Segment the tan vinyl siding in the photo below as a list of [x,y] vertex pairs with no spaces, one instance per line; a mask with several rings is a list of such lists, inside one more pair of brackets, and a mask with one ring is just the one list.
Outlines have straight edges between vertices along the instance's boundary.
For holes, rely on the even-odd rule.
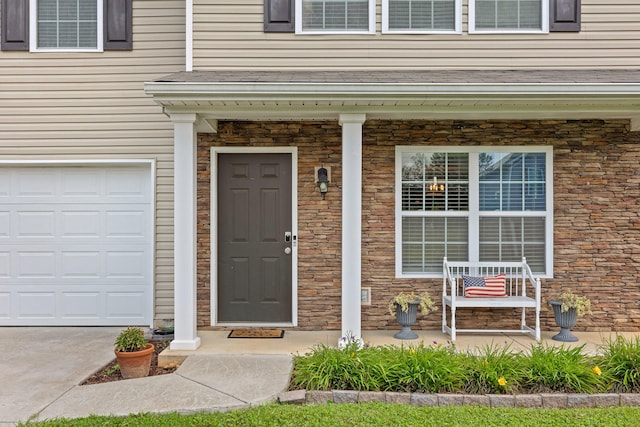
[[173,129],[170,121],[151,97],[144,94],[143,83],[185,69],[185,13],[183,0],[147,1],[135,0],[133,4],[133,51],[93,53],[52,53],[0,52],[0,160],[154,159],[156,163],[156,209],[155,296],[154,321],[159,322],[173,318]]
[[637,68],[640,64],[640,0],[582,0],[582,31],[578,33],[520,34],[469,34],[467,27],[468,0],[463,0],[463,30],[461,34],[433,35],[381,34],[381,0],[377,0],[377,31],[375,35],[296,35],[292,33],[263,33],[263,0],[232,1],[194,0],[194,70],[234,69],[437,69],[519,69],[562,68],[567,69],[590,68]]

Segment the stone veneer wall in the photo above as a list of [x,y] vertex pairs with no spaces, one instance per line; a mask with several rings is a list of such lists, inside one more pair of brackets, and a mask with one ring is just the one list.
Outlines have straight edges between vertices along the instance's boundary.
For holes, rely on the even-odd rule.
[[[552,145],[554,149],[554,278],[542,280],[543,298],[551,298],[568,287],[592,299],[593,315],[580,319],[576,330],[640,331],[640,133],[629,132],[629,121],[372,121],[365,122],[363,132],[363,210],[362,285],[372,288],[372,305],[362,307],[362,329],[398,329],[398,324],[386,312],[388,299],[400,290],[428,291],[439,302],[441,294],[441,280],[395,278],[394,215],[395,145],[487,145]],[[337,122],[221,122],[218,134],[200,134],[198,140],[198,326],[210,326],[210,243],[209,239],[210,147],[215,145],[234,146],[298,146],[299,246],[298,284],[299,306],[299,330],[340,329],[341,255],[341,128]],[[498,319],[502,327],[518,327],[519,317],[516,312],[476,310],[458,312],[459,327],[482,327]],[[321,199],[314,182],[314,167],[323,164],[332,168],[332,181],[325,201]],[[441,311],[420,319],[416,328],[440,329]],[[552,312],[543,303],[542,322],[546,329],[555,329]]]

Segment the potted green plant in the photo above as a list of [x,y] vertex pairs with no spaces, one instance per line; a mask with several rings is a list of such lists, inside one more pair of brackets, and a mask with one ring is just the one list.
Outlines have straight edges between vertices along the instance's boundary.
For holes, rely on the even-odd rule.
[[575,326],[578,317],[582,317],[586,314],[591,314],[591,303],[588,298],[574,294],[570,289],[561,294],[557,300],[550,300],[549,304],[553,307],[555,322],[561,328],[560,332],[552,337],[553,340],[565,342],[573,342],[578,341],[577,337],[570,333],[570,329]]
[[416,322],[418,309],[420,309],[424,315],[437,310],[434,302],[426,292],[418,294],[400,292],[390,300],[388,308],[390,314],[395,316],[397,321],[402,327],[401,331],[393,336],[398,339],[415,339],[419,336],[411,330],[411,326]]
[[152,357],[154,350],[154,345],[148,342],[141,328],[130,327],[123,330],[118,336],[115,341],[115,354],[120,368],[121,374],[125,379],[132,378],[148,377]]

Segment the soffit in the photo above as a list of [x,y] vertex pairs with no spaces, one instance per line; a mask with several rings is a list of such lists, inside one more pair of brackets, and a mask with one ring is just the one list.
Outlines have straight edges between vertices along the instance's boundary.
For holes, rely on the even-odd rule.
[[369,119],[599,119],[640,117],[640,70],[489,70],[467,71],[453,70],[435,71],[201,71],[176,73],[145,84],[145,91],[169,113],[197,113],[204,119],[265,120],[284,120],[289,119],[312,120],[336,119],[340,113],[366,113]]

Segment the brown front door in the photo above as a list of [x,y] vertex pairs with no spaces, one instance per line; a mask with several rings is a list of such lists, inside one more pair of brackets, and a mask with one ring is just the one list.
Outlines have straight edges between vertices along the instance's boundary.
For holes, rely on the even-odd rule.
[[218,155],[218,243],[218,293],[217,304],[218,322],[252,322],[259,323],[292,322],[292,244],[291,239],[292,225],[292,199],[291,154],[231,154],[223,153]]

